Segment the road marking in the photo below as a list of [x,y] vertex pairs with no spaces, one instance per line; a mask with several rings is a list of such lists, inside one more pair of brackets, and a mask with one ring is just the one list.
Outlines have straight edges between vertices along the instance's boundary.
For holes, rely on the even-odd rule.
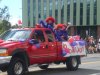
[[100,63],[100,61],[95,61],[93,62],[85,62],[81,64],[91,64]]
[[100,75],[100,73],[96,73],[94,74],[90,74],[93,75]]

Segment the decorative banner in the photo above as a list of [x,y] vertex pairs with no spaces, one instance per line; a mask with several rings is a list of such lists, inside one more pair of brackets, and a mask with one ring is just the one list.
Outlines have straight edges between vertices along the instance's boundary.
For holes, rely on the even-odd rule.
[[76,41],[80,40],[80,36],[76,35],[77,36],[73,36],[74,40],[78,40]]
[[[62,42],[62,54],[64,49],[66,53],[67,54],[62,56],[66,57],[78,55],[86,55],[86,50],[85,46],[84,41],[74,41],[74,43],[72,47],[69,42]],[[64,54],[65,54],[65,53],[64,52]]]
[[74,42],[74,38],[72,37],[71,36],[68,40],[69,44],[70,43]]
[[62,49],[62,56],[66,56],[67,54],[66,50]]
[[71,46],[76,46],[77,45],[76,41],[75,41],[71,43]]
[[79,41],[79,45],[81,46],[85,46],[85,41]]

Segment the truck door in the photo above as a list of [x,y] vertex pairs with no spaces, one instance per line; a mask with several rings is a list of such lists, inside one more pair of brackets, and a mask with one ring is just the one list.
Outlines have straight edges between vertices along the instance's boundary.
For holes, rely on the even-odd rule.
[[55,39],[54,35],[50,30],[46,30],[45,33],[47,38],[48,44],[47,44],[49,55],[49,61],[55,61],[57,57],[57,48]]
[[35,63],[41,63],[45,62],[48,58],[48,51],[46,47],[47,43],[45,39],[44,34],[42,30],[35,30],[33,34],[32,40],[33,39],[35,39],[39,41],[39,47],[38,48],[34,48],[35,46],[34,44],[31,48],[31,52],[32,62]]

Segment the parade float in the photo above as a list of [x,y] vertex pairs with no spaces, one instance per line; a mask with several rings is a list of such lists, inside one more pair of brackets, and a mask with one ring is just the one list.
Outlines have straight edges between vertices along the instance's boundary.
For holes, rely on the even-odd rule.
[[[58,34],[55,34],[55,30],[51,28],[53,28],[54,27],[49,24],[45,27],[41,26],[41,24],[36,24],[35,28],[23,28],[11,29],[7,31],[0,36],[0,70],[4,71],[3,72],[7,71],[8,75],[23,75],[28,71],[28,67],[32,65],[36,65],[40,68],[43,69],[47,69],[50,64],[52,63],[56,64],[60,64],[61,63],[66,64],[66,68],[71,71],[76,71],[81,63],[81,57],[82,57],[86,55],[85,42],[86,41],[81,40],[79,36],[72,36],[68,37],[64,34],[62,33],[63,31],[61,33],[57,31]],[[63,37],[63,41],[62,39]],[[58,27],[59,29],[59,26]]]

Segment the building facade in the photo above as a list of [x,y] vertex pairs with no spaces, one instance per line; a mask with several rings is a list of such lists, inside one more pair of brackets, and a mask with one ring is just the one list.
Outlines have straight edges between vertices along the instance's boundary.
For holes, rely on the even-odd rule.
[[70,22],[72,26],[71,25],[70,31],[70,35],[73,35],[77,34],[83,36],[81,37],[86,37],[86,35],[88,35],[96,37],[100,37],[100,20],[99,22],[100,18],[100,8],[99,3],[100,5],[100,0],[22,0],[22,14],[23,26],[26,27],[34,27],[35,24],[39,22],[39,20],[43,20],[47,17],[49,16],[53,16],[56,20],[56,23],[66,23]]

